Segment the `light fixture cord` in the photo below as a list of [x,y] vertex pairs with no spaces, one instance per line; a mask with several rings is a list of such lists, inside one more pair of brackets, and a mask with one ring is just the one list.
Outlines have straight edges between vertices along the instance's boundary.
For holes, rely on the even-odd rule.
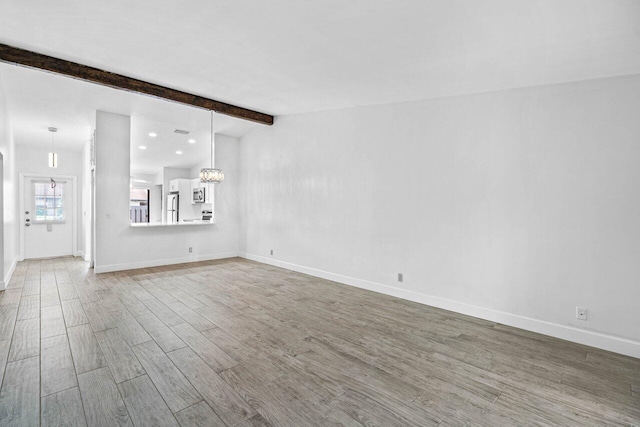
[[215,111],[211,110],[211,133],[210,156],[210,166],[212,170],[213,168],[213,149],[214,135],[213,120],[213,116],[214,112]]

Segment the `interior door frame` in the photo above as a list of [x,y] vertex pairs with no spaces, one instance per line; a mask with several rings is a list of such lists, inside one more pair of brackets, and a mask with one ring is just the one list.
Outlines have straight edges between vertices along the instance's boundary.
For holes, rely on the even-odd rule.
[[73,188],[72,193],[72,210],[71,215],[72,237],[72,256],[78,256],[78,231],[77,227],[78,201],[78,191],[77,182],[78,180],[76,176],[27,173],[19,173],[19,217],[20,221],[19,228],[19,260],[24,262],[25,230],[25,180],[34,178],[39,179],[45,179],[50,178],[62,180],[72,181]]
[[[5,241],[4,226],[5,222],[4,221],[4,158],[2,153],[0,151],[0,216],[3,225],[0,231],[0,291],[5,290],[8,285],[8,280],[4,280],[7,278],[7,272],[3,269],[5,268],[4,255],[4,239]],[[11,271],[11,268],[8,270]]]

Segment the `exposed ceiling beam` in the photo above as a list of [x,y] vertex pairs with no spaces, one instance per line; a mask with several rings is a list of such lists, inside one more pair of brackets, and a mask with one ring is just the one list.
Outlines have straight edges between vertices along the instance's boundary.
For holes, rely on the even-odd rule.
[[121,75],[73,62],[14,47],[0,43],[0,61],[12,64],[33,68],[66,76],[109,87],[151,96],[196,107],[239,118],[267,125],[273,125],[273,116],[211,99]]

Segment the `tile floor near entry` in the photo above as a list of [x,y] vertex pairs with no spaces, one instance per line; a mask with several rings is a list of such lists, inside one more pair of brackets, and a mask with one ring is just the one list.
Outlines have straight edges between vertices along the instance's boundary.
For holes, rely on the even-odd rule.
[[295,426],[332,425],[430,426],[473,425],[617,425],[626,426],[640,424],[640,360],[626,357],[245,260],[233,259],[109,274],[94,275],[85,262],[72,258],[20,262],[8,289],[0,295],[0,425],[125,425],[148,426],[174,425],[241,426],[270,425]]

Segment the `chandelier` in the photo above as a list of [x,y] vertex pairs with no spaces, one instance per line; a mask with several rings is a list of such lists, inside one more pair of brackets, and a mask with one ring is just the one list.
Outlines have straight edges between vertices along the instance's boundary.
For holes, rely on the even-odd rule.
[[210,130],[211,134],[210,155],[210,168],[202,168],[200,172],[200,183],[221,183],[224,179],[224,173],[219,169],[213,168],[213,154],[214,140],[213,117],[214,112],[212,109],[211,114],[211,126]]

